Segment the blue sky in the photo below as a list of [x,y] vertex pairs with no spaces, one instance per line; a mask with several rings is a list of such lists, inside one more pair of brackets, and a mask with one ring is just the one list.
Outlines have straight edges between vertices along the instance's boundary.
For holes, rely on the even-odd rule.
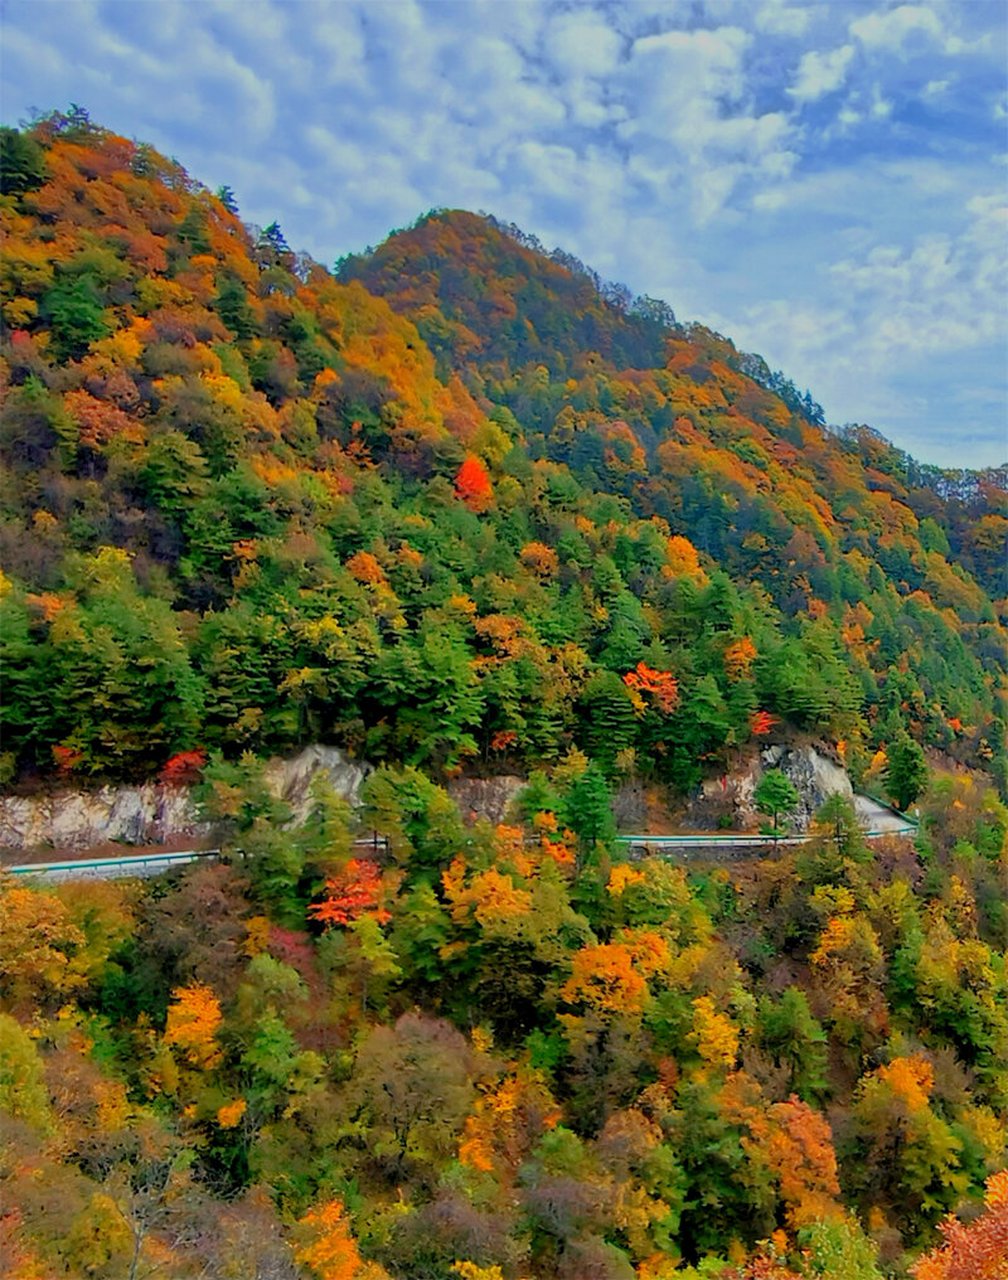
[[607,277],[668,301],[681,319],[701,319],[811,389],[832,422],[868,422],[923,460],[956,467],[998,464],[1008,458],[1008,26],[1006,0],[791,3],[786,0],[673,0],[568,4],[531,0],[239,0],[2,0],[1,115],[10,124],[39,108],[81,103],[101,123],[171,153],[208,186],[231,185],[246,218],[262,224],[278,218],[290,243],[325,262],[373,243],[433,206],[484,209],[574,253]]

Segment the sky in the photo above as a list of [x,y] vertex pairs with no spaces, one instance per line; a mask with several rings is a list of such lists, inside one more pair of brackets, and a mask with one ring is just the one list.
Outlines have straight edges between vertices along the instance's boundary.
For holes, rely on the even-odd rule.
[[600,4],[503,0],[0,0],[0,115],[6,124],[76,101],[99,123],[171,154],[208,187],[232,186],[245,219],[263,225],[278,219],[289,243],[326,263],[375,243],[432,207],[482,209],[578,256],[605,277],[670,303],[680,320],[701,320],[812,391],[831,423],[866,422],[921,460],[947,466],[996,466],[1008,460],[1008,3],[1004,0],[826,0],[616,0]]

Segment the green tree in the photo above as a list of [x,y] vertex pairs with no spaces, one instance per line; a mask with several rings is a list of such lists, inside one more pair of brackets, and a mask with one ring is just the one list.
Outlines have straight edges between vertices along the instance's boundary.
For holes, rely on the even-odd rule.
[[682,791],[689,791],[699,783],[703,771],[702,761],[713,757],[724,749],[730,730],[730,715],[723,696],[714,677],[708,674],[691,683],[685,691],[682,701],[672,720],[669,738],[671,746],[667,768],[672,781]]
[[85,273],[74,277],[61,279],[42,298],[42,311],[50,323],[53,352],[59,360],[72,360],[84,355],[92,343],[106,336],[109,331],[100,297],[92,275]]
[[203,708],[203,684],[192,668],[176,616],[165,602],[140,594],[127,554],[121,550],[105,547],[79,564],[84,598],[80,607],[67,607],[54,617],[49,636],[52,658],[50,691],[53,733],[72,752],[79,754],[80,766],[91,772],[132,772],[159,767],[170,755],[193,747]]
[[781,818],[794,810],[798,803],[799,793],[791,781],[780,769],[770,769],[765,772],[756,787],[754,794],[754,801],[759,812],[772,818],[772,829],[775,845],[779,837],[779,826]]
[[814,814],[814,827],[817,835],[830,841],[836,854],[842,858],[850,858],[856,861],[864,860],[868,852],[854,806],[850,799],[838,792],[830,796]]
[[572,783],[564,800],[563,814],[566,824],[578,836],[580,856],[582,863],[598,845],[611,842],[615,835],[615,824],[612,808],[612,796],[605,777],[598,765],[592,764]]
[[216,302],[216,308],[220,317],[230,330],[241,340],[251,339],[258,331],[258,325],[250,305],[245,287],[239,277],[228,274],[219,281]]
[[789,1071],[788,1088],[805,1101],[812,1103],[826,1092],[827,1042],[826,1033],[811,1012],[806,996],[800,988],[792,986],[785,989],[777,1002],[766,995],[760,999],[757,1025],[760,1044],[775,1061]]
[[816,1221],[801,1229],[798,1237],[804,1256],[803,1273],[813,1278],[843,1277],[843,1280],[882,1280],[883,1272],[879,1264],[877,1246],[866,1234],[856,1218],[851,1217],[840,1221]]
[[236,197],[233,190],[229,185],[225,184],[217,188],[215,193],[217,198],[227,211],[237,216],[239,209]]
[[34,1041],[15,1019],[6,1013],[0,1013],[0,1112],[13,1119],[23,1121],[37,1131],[48,1135],[54,1128],[43,1064]]
[[465,848],[467,839],[456,804],[447,793],[415,768],[397,769],[383,766],[368,776],[361,788],[362,822],[365,829],[373,829],[388,839],[390,852],[396,861],[409,868],[412,876],[435,878],[457,853]]
[[137,477],[150,501],[167,515],[178,518],[197,500],[205,495],[209,487],[208,471],[205,457],[197,444],[178,431],[170,429],[153,436],[147,448],[145,457]]
[[373,672],[384,706],[396,705],[394,737],[395,751],[415,765],[430,761],[452,765],[478,751],[473,732],[483,719],[484,699],[475,668],[462,636],[438,628],[426,620],[417,639],[382,650]]
[[33,138],[11,127],[3,126],[0,130],[0,192],[5,195],[19,196],[28,191],[36,189],[45,182],[47,170],[44,151]]
[[584,726],[584,741],[588,753],[607,774],[613,770],[616,758],[620,751],[633,744],[637,730],[637,720],[629,691],[621,679],[613,672],[600,671],[589,680],[580,699],[580,711]]
[[920,795],[927,783],[929,774],[922,748],[910,736],[903,733],[889,749],[885,780],[886,791],[902,812]]
[[457,1150],[462,1124],[474,1101],[472,1056],[463,1037],[446,1022],[415,1013],[406,1013],[392,1026],[376,1026],[361,1043],[348,1093],[362,1163],[369,1164],[393,1186],[401,1184],[407,1176],[432,1185]]

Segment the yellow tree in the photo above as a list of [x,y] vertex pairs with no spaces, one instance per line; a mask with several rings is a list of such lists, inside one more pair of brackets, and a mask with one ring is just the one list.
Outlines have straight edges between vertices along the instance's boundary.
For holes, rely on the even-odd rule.
[[60,997],[84,981],[72,964],[72,958],[85,941],[84,933],[73,923],[67,907],[52,894],[0,880],[0,987],[0,997],[13,1008],[37,1004],[47,999]]
[[173,1003],[169,1006],[164,1037],[165,1046],[177,1048],[186,1063],[197,1068],[209,1069],[218,1064],[222,1056],[215,1036],[222,1021],[222,1014],[219,1001],[210,988],[199,983],[173,990]]

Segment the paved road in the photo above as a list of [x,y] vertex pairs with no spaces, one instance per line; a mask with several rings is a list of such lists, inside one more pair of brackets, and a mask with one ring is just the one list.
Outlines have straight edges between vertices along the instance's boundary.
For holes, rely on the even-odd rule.
[[[146,877],[154,876],[201,859],[216,859],[220,853],[220,849],[180,850],[164,850],[149,846],[140,854],[92,858],[85,857],[49,862],[42,861],[4,867],[0,866],[0,870],[19,877],[37,877],[52,881]],[[384,846],[384,841],[367,838],[354,841],[356,849],[372,851]]]
[[[664,836],[645,833],[618,835],[617,844],[663,850],[699,848],[752,848],[774,846],[774,837],[759,834],[747,835],[716,835]],[[882,830],[868,830],[863,833],[866,839],[875,839],[895,834],[911,836],[916,834],[917,828],[911,824],[893,824]],[[810,834],[777,838],[776,844],[783,846],[802,844],[813,838]]]
[[869,837],[890,834],[916,834],[917,824],[908,821],[905,816],[871,797],[857,793],[854,797],[855,812],[862,827],[866,828]]
[[[52,881],[76,879],[143,877],[153,876],[200,859],[218,857],[219,850],[196,850],[164,851],[148,848],[143,854],[25,864],[7,867],[8,872],[19,877],[35,876]],[[617,837],[617,844],[632,850],[660,852],[746,849],[755,850],[774,846],[774,837],[757,834],[728,833],[718,834],[658,835],[647,833],[630,833]],[[866,838],[874,839],[895,834],[913,836],[917,830],[916,824],[898,812],[866,796],[856,795],[855,804]],[[779,838],[776,843],[785,846],[801,844],[812,837],[806,834]],[[373,839],[355,841],[359,847],[377,848]]]
[[220,850],[189,850],[170,852],[149,852],[139,855],[105,858],[84,858],[53,862],[41,862],[11,866],[1,869],[19,877],[40,877],[50,881],[144,877],[154,876],[202,858],[216,858]]

